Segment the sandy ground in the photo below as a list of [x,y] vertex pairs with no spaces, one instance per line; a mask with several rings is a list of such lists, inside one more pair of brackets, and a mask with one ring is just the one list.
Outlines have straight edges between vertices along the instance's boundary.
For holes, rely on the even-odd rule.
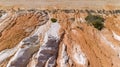
[[26,8],[24,7],[29,8],[43,8],[41,9],[48,8],[55,8],[53,9],[58,8],[68,8],[66,9],[77,8],[78,9],[82,7],[87,8],[102,8],[106,6],[107,5],[113,5],[117,7],[118,8],[119,7],[120,9],[119,5],[120,7],[120,2],[119,4],[120,0],[113,0],[115,1],[111,0],[0,0],[0,5],[5,6],[18,6],[22,7]]

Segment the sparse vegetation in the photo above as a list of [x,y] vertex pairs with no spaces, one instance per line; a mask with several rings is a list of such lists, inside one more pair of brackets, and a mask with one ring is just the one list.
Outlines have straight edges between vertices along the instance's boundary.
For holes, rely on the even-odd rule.
[[2,17],[2,13],[0,13],[0,17]]
[[51,18],[51,20],[53,23],[57,22],[57,19],[55,18]]
[[88,24],[92,25],[99,30],[102,30],[100,29],[104,28],[104,18],[100,17],[102,16],[97,15],[93,15],[89,14],[85,19],[86,20]]
[[70,18],[70,20],[75,21],[75,18]]

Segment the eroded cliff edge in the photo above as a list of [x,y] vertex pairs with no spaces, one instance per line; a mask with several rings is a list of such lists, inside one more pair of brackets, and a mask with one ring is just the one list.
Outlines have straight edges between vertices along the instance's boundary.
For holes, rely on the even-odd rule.
[[[23,10],[19,11],[9,11],[3,14],[0,19],[0,67],[120,67],[120,26],[119,28],[120,22],[119,23],[120,18],[120,14],[101,14],[103,15],[101,16],[105,18],[105,28],[104,28],[100,31],[95,28],[92,26],[87,24],[85,20],[85,17],[89,14],[86,12],[82,12],[78,10],[51,10],[53,11],[45,10]],[[50,19],[53,18],[53,17],[57,19],[57,22],[53,23]],[[98,14],[100,13],[95,13]]]

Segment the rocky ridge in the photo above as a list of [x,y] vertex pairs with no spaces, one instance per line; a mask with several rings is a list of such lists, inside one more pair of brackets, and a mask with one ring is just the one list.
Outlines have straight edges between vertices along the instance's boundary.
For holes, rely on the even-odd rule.
[[[87,24],[85,18],[88,14],[90,12],[82,12],[79,10],[29,10],[21,10],[17,11],[7,11],[3,13],[0,19],[0,67],[120,67],[120,26],[119,28],[120,22],[119,23],[120,17],[119,13],[115,14],[109,14],[111,13],[105,14],[96,13],[94,14],[99,14],[103,17],[105,18],[105,28],[100,31],[94,28],[94,27]],[[58,21],[54,23],[49,19],[53,17]]]

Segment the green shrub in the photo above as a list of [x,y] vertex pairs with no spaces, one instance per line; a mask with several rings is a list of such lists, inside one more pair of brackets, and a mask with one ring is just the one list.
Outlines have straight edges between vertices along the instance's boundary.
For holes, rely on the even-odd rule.
[[51,20],[53,23],[57,22],[57,19],[55,18],[51,18]]
[[0,13],[0,17],[2,17],[2,13]]
[[94,21],[93,26],[99,30],[102,30],[100,29],[104,28],[104,24],[99,22],[95,22]]
[[88,24],[92,25],[99,30],[102,30],[100,29],[104,28],[104,18],[100,17],[102,16],[97,15],[93,15],[89,14],[85,19],[86,20]]

